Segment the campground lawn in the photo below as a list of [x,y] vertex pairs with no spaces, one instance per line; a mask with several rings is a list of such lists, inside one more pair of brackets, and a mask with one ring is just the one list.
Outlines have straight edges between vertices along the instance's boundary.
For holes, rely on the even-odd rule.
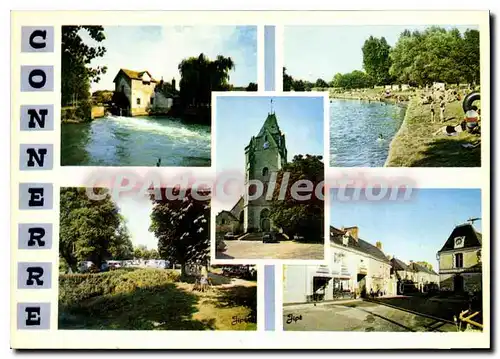
[[213,285],[207,292],[193,291],[193,284],[179,281],[179,274],[173,270],[153,269],[138,269],[136,270],[118,270],[106,273],[90,274],[74,274],[60,275],[59,284],[59,329],[148,330],[256,330],[256,282],[240,280],[211,274]]
[[460,133],[456,136],[447,136],[443,134],[434,135],[440,128],[447,125],[456,126],[464,119],[461,101],[456,101],[446,104],[445,122],[439,122],[439,110],[436,106],[436,119],[434,123],[431,122],[430,105],[420,105],[418,96],[413,96],[408,105],[404,122],[391,144],[385,167],[481,167],[481,145],[474,148],[463,148],[463,144],[477,144],[482,136],[465,132]]

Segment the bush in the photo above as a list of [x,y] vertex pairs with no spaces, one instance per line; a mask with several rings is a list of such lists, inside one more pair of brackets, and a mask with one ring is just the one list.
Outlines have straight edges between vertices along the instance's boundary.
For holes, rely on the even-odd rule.
[[152,269],[145,269],[131,270],[120,269],[118,270],[103,273],[79,274],[64,274],[59,276],[59,303],[64,306],[68,306],[95,297],[109,294],[120,293],[129,293],[138,288],[150,288],[159,287],[165,284],[179,281],[181,275],[177,272],[172,270]]

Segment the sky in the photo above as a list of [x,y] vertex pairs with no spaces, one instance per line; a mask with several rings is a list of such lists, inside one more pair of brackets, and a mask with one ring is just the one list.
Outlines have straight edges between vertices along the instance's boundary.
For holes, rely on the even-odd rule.
[[[349,201],[335,202],[331,195],[330,212],[330,222],[335,228],[358,226],[360,238],[374,245],[378,241],[382,242],[384,253],[402,260],[407,264],[410,260],[417,261],[425,261],[432,264],[436,272],[438,267],[436,259],[436,254],[442,247],[456,225],[465,223],[468,218],[481,217],[481,210],[480,189],[412,189],[412,197],[407,201]],[[481,221],[477,221],[473,223],[477,231],[481,232]]]
[[[394,46],[400,35],[405,29],[416,30],[424,30],[431,26],[393,25],[371,25],[367,26],[286,26],[284,33],[284,65],[287,69],[287,73],[294,78],[315,82],[319,77],[328,82],[332,80],[335,73],[345,73],[363,69],[362,64],[363,60],[362,49],[365,40],[371,35],[375,37],[385,37],[389,45]],[[468,29],[478,29],[478,26],[440,26],[447,29],[458,28],[462,33]]]
[[158,242],[153,233],[148,231],[151,221],[150,217],[152,209],[152,202],[146,197],[138,199],[137,196],[123,196],[115,200],[115,202],[120,210],[120,214],[124,216],[130,235],[133,246],[136,247],[140,245],[144,245],[149,249],[157,249]]
[[[235,70],[230,73],[230,83],[236,86],[246,86],[251,82],[257,83],[257,26],[173,26],[169,27],[151,26],[121,26],[103,27],[106,38],[100,45],[104,46],[107,50],[104,56],[91,62],[91,66],[104,65],[108,68],[107,72],[97,84],[92,84],[91,88],[92,92],[98,90],[114,90],[113,80],[119,69],[124,68],[137,71],[148,70],[155,79],[169,81],[174,77],[178,85],[180,80],[178,65],[182,59],[203,53],[211,59],[219,55],[232,58],[235,64]],[[92,40],[82,30],[82,37],[85,43],[93,45],[97,43]]]
[[[323,155],[324,149],[323,141],[324,137],[324,97],[259,96],[254,97],[232,96],[224,97],[217,97],[216,108],[216,160],[215,164],[217,173],[224,171],[237,171],[243,173],[245,165],[245,154],[244,149],[248,144],[252,136],[257,136],[264,123],[271,108],[270,100],[273,99],[273,108],[280,128],[285,136],[289,162],[297,154]],[[230,209],[234,203],[225,204],[223,209]]]

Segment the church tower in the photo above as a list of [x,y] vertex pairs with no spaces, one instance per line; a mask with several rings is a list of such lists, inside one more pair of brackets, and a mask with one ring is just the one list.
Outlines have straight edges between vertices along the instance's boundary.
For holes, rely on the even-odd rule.
[[[251,140],[245,148],[245,188],[249,189],[244,196],[244,232],[265,232],[271,230],[272,224],[270,218],[270,201],[266,200],[267,190],[272,173],[280,170],[287,161],[287,152],[285,140],[285,136],[280,130],[275,113],[271,110],[257,136],[252,136]],[[251,200],[249,194],[255,193],[255,185],[250,185],[256,181],[262,181],[264,189],[263,194],[259,198]]]

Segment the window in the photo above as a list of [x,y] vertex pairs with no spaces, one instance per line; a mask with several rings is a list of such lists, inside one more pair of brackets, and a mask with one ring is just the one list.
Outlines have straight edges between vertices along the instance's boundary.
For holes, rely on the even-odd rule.
[[151,97],[150,102],[152,106],[154,103],[154,97]]
[[138,106],[139,104],[140,106],[141,102],[140,97],[139,99],[138,97],[136,101]]
[[264,167],[262,171],[262,176],[267,176],[269,171],[267,167]]
[[125,91],[125,87],[123,84],[121,87],[121,92],[124,93]]
[[221,219],[221,224],[224,225],[225,225],[225,219]]
[[455,268],[463,268],[463,253],[456,253],[455,256],[454,265],[455,263]]

